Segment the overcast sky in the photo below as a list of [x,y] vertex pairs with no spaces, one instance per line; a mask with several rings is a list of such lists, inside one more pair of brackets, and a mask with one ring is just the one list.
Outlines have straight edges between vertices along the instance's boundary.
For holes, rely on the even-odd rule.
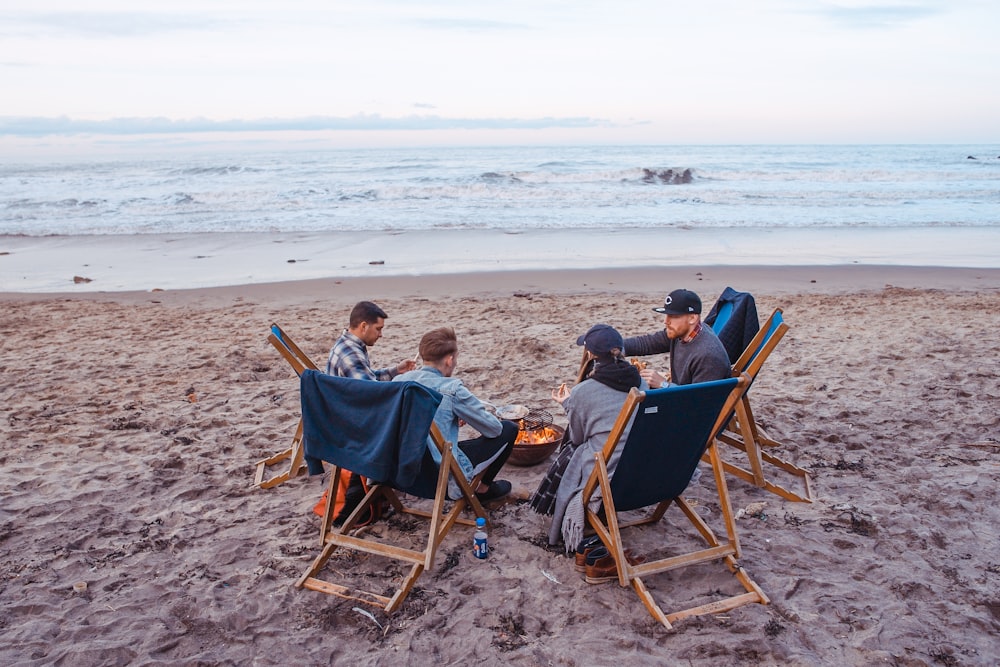
[[265,1],[261,0],[4,0],[0,9],[0,150],[104,140],[116,143],[198,137],[297,140],[314,137],[340,145],[702,143],[987,143],[1000,141],[1000,3],[995,0],[857,1],[730,0],[480,1],[466,0]]

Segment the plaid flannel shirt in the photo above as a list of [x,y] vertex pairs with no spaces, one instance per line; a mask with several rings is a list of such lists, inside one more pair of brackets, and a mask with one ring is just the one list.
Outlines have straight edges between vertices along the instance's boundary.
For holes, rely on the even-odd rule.
[[349,331],[345,330],[335,343],[329,355],[326,370],[327,374],[358,379],[364,379],[380,381],[390,381],[397,373],[395,368],[388,368],[376,370],[372,370],[365,343]]

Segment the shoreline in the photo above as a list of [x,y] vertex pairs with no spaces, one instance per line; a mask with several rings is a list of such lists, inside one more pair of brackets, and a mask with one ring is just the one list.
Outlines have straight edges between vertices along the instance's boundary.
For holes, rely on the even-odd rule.
[[765,228],[695,229],[541,230],[514,233],[501,230],[454,230],[299,233],[209,233],[166,235],[70,236],[33,237],[0,236],[0,293],[83,293],[190,289],[319,280],[407,280],[460,275],[597,271],[688,271],[693,268],[727,267],[808,268],[837,267],[878,271],[884,267],[929,269],[946,268],[991,271],[1000,270],[1000,227],[974,228]]
[[365,299],[436,298],[459,295],[484,298],[537,295],[576,295],[622,293],[648,293],[652,304],[670,289],[681,286],[703,295],[706,305],[728,285],[742,291],[779,295],[804,294],[841,295],[876,292],[892,288],[916,290],[981,291],[1000,290],[1000,268],[925,267],[921,266],[760,266],[715,265],[693,266],[489,271],[411,276],[335,277],[180,289],[146,290],[29,292],[0,291],[0,303],[57,300],[84,300],[128,303],[145,302],[212,305],[250,298],[261,303],[295,305],[331,300],[347,302]]

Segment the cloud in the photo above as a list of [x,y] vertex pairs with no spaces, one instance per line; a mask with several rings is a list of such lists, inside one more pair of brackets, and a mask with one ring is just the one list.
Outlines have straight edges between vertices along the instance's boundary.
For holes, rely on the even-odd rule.
[[913,5],[870,5],[866,6],[850,7],[836,6],[821,10],[820,13],[830,19],[839,26],[854,29],[892,29],[897,28],[907,23],[936,15],[943,12],[939,9],[925,6]]
[[450,18],[431,18],[427,19],[415,19],[404,22],[424,29],[454,31],[477,32],[496,32],[519,31],[530,28],[526,24],[484,19]]
[[149,12],[105,12],[93,11],[23,14],[0,14],[0,25],[4,25],[3,34],[8,36],[37,37],[41,34],[50,33],[94,39],[144,37],[167,33],[217,30],[227,23],[202,15],[187,15]]
[[350,130],[471,130],[579,128],[612,126],[610,121],[585,117],[520,119],[516,118],[451,118],[429,115],[392,118],[374,114],[361,114],[350,117],[310,117],[291,119],[260,119],[252,120],[236,119],[219,121],[201,118],[178,120],[159,117],[149,118],[119,118],[107,120],[77,120],[66,117],[49,118],[29,117],[0,117],[0,135],[32,137],[87,134],[110,135],[169,134],[189,133]]

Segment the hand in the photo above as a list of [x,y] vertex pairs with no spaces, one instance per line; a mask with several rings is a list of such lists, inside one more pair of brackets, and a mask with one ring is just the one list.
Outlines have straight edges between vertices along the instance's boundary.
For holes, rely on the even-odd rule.
[[399,363],[396,367],[397,373],[404,373],[410,371],[415,370],[417,366],[415,360],[409,359]]
[[669,384],[669,377],[665,377],[655,370],[649,369],[644,369],[640,371],[640,375],[647,383],[651,389],[657,389],[665,385]]
[[559,388],[552,390],[551,395],[554,400],[560,404],[561,404],[569,397],[570,393],[566,383],[563,383]]

